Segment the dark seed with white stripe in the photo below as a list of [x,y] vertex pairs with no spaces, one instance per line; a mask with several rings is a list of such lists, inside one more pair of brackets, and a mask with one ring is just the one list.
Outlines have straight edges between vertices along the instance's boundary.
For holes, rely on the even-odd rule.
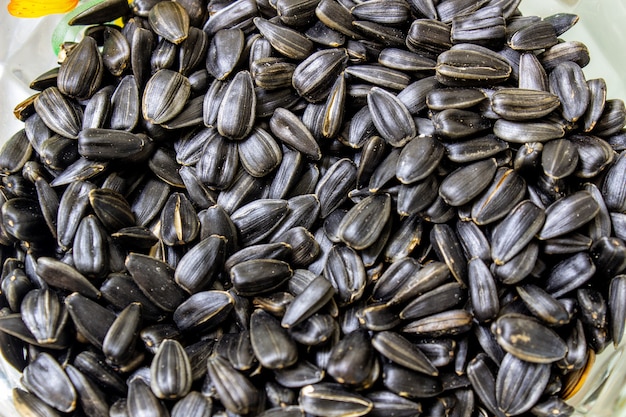
[[562,235],[577,229],[595,217],[599,210],[598,204],[588,191],[579,191],[557,201],[546,209],[546,219],[544,224],[538,235],[539,239],[543,240]]
[[411,140],[403,147],[398,159],[395,173],[397,178],[404,184],[410,184],[424,179],[434,171],[444,155],[444,148],[437,139],[431,136],[417,137]]
[[520,315],[511,314],[500,316],[493,326],[496,335],[499,343],[506,351],[525,361],[541,364],[548,364],[562,359],[567,354],[567,347],[562,339],[552,330],[544,326],[532,318]]
[[460,206],[468,203],[482,192],[489,184],[492,180],[496,172],[497,164],[494,158],[476,162],[462,167],[449,174],[441,183],[439,189],[439,195],[443,198],[445,202],[452,206]]
[[309,130],[304,124],[301,119],[289,110],[282,108],[277,108],[270,120],[270,128],[273,134],[288,146],[302,153],[313,160],[319,160],[322,154],[319,145]]
[[26,388],[40,399],[57,410],[64,413],[72,412],[76,408],[77,402],[77,395],[73,385],[65,372],[57,361],[49,353],[40,353],[24,370],[22,382]]
[[171,42],[175,44],[179,44],[187,38],[189,30],[189,16],[186,10],[178,3],[170,1],[159,3],[150,9],[148,16],[150,25],[154,32]]
[[473,203],[471,212],[473,221],[479,225],[493,222],[505,216],[523,197],[525,193],[526,185],[524,178],[519,175],[513,170],[508,170],[501,168],[496,173],[494,180],[484,193]]
[[437,376],[439,373],[424,353],[408,340],[399,334],[388,331],[384,331],[375,334],[372,339],[372,344],[375,349],[393,362],[418,372],[433,376]]
[[223,405],[230,411],[237,414],[247,414],[256,409],[260,400],[260,394],[258,390],[245,375],[234,369],[226,359],[216,355],[208,359],[208,374],[218,394]]
[[547,364],[540,364],[532,363],[521,360],[510,354],[506,354],[501,364],[496,379],[496,398],[499,408],[507,415],[519,415],[529,410],[539,399],[548,383],[550,376],[550,366]]
[[242,262],[232,267],[230,273],[230,277],[234,288],[238,294],[246,296],[260,294],[269,292],[283,285],[293,274],[293,272],[288,263],[279,260],[267,259],[254,259]]
[[281,369],[292,365],[297,361],[298,357],[296,345],[289,335],[286,330],[281,327],[279,321],[263,310],[257,309],[252,314],[250,321],[250,337],[255,355],[263,366],[270,369]]
[[553,326],[559,326],[569,322],[569,315],[563,304],[547,293],[539,287],[533,284],[526,284],[516,287],[517,292],[528,309],[538,318],[547,324]]
[[300,390],[299,403],[302,409],[306,412],[315,415],[322,415],[330,417],[357,417],[367,414],[373,407],[372,401],[358,394],[347,390],[338,383],[322,383],[307,385]]
[[259,29],[260,33],[269,41],[273,48],[286,57],[293,59],[306,59],[310,54],[313,48],[313,42],[297,31],[288,27],[275,24],[265,19],[256,17],[254,21],[255,26]]
[[548,92],[532,90],[505,88],[495,92],[491,98],[492,110],[502,117],[509,120],[530,120],[546,116],[559,107],[560,102],[557,96]]
[[563,118],[571,122],[576,122],[585,112],[590,100],[590,92],[582,70],[580,66],[571,62],[563,62],[555,67],[549,75],[550,87],[551,91],[558,96],[561,102]]
[[181,258],[176,268],[174,276],[176,283],[191,294],[195,293],[199,291],[208,289],[216,277],[220,267],[223,265],[227,240],[223,236],[211,235],[198,243]]
[[174,312],[173,319],[179,329],[184,332],[190,332],[208,330],[221,324],[222,322],[232,309],[234,304],[234,299],[229,293],[222,291],[205,291],[194,294],[182,303],[180,303]]
[[50,87],[45,90],[36,97],[34,102],[35,110],[49,129],[63,136],[76,139],[81,128],[81,118],[79,113],[70,100],[63,95],[57,87]]
[[183,398],[190,391],[192,382],[191,367],[188,356],[180,342],[170,339],[166,339],[160,345],[155,355],[152,360],[150,368],[150,383],[151,389],[158,398],[165,399],[176,399]]
[[620,153],[612,167],[608,170],[601,189],[607,208],[611,211],[626,213],[626,189],[623,185],[626,177],[626,150]]
[[360,299],[365,291],[366,279],[366,273],[362,259],[355,250],[343,245],[334,245],[330,251],[324,267],[324,276],[332,283],[338,294],[338,300],[340,304],[345,305],[350,304]]
[[187,78],[179,73],[169,70],[159,70],[150,78],[146,84],[142,100],[142,112],[144,119],[156,124],[164,123],[172,119],[181,112],[191,92],[190,84]]
[[339,49],[324,49],[312,54],[298,65],[295,70],[293,76],[293,85],[299,95],[311,102],[318,102],[326,98],[336,78],[344,69],[348,58],[345,50]]
[[447,109],[438,113],[433,116],[433,121],[436,133],[450,139],[460,139],[477,134],[490,128],[491,122],[477,113],[471,111],[458,109]]
[[231,29],[222,29],[216,32],[212,38],[209,47],[206,60],[206,70],[215,78],[222,81],[228,78],[239,61],[244,49],[245,44],[244,33],[239,29],[233,28]]
[[520,252],[542,227],[545,219],[545,214],[544,210],[528,200],[524,200],[517,205],[495,228],[492,234],[491,251],[491,255],[494,261],[497,265],[501,265],[507,262]]
[[256,99],[253,83],[251,75],[248,71],[239,71],[229,84],[220,105],[217,116],[217,128],[220,135],[233,139],[242,139],[250,133],[255,121]]
[[468,262],[468,283],[470,299],[472,306],[472,312],[477,319],[482,322],[494,319],[500,310],[500,303],[497,294],[498,292],[495,279],[488,267],[483,260],[479,258],[475,258]]
[[86,36],[72,49],[72,51],[60,66],[57,78],[57,86],[62,94],[79,99],[86,99],[91,97],[99,88],[103,78],[104,68],[102,57],[98,50],[97,42],[92,37]]
[[166,311],[174,311],[184,299],[185,295],[183,290],[174,282],[174,270],[166,263],[146,255],[135,253],[130,253],[127,257],[125,263],[126,267],[141,290],[149,299],[162,309]]
[[390,363],[383,365],[383,382],[386,388],[395,393],[402,396],[414,399],[435,397],[441,393],[443,389],[439,380],[433,377]]
[[511,66],[500,56],[494,52],[488,49],[477,45],[475,46],[468,44],[459,44],[440,54],[437,58],[436,75],[439,82],[448,86],[485,86],[495,83],[499,83],[508,79],[511,74],[512,70]]

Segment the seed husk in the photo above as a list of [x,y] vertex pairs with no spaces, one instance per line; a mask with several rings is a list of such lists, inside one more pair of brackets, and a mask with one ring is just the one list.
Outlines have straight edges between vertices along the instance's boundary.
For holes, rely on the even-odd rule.
[[211,290],[196,293],[190,297],[184,302],[178,305],[174,313],[173,320],[182,332],[206,330],[219,325],[224,318],[233,309],[234,299],[228,292]]
[[529,317],[521,315],[511,314],[500,316],[494,324],[495,333],[499,343],[506,351],[524,361],[541,364],[548,364],[559,360],[563,358],[567,352],[567,348],[564,342],[555,332]]
[[36,273],[46,282],[54,287],[70,291],[76,291],[87,297],[93,298],[97,298],[101,295],[96,287],[85,277],[73,267],[55,259],[50,257],[40,257],[37,261]]
[[174,282],[174,270],[166,263],[146,255],[135,253],[130,253],[125,260],[125,266],[135,282],[146,296],[161,309],[170,312],[177,308],[185,297],[183,290]]
[[[329,93],[336,78],[344,69],[348,58],[345,50],[339,49],[324,49],[312,54],[298,65],[295,70],[292,79],[293,86],[299,95],[311,102],[318,102],[324,100]],[[326,0],[321,3],[329,3],[334,0]]]
[[163,403],[155,395],[150,388],[149,384],[140,378],[135,378],[129,382],[128,386],[127,401],[127,412],[129,416],[141,416],[144,412],[144,410],[150,410],[157,416],[161,417],[167,415],[167,409]]
[[350,417],[355,417],[365,415],[372,409],[373,405],[372,401],[358,394],[343,389],[339,383],[322,383],[307,385],[300,390],[299,401],[300,405],[305,411],[313,414],[324,415],[331,417],[337,417],[341,416]]
[[562,107],[563,117],[567,120],[573,122],[577,121],[585,112],[590,100],[590,94],[588,86],[580,66],[572,62],[564,62],[557,65],[552,71],[549,76],[551,90],[559,97]]
[[530,120],[546,116],[556,109],[560,105],[560,101],[556,95],[547,92],[536,90],[528,90],[520,88],[518,89],[502,89],[495,92],[491,98],[492,109],[499,115],[504,118],[510,120]]
[[[158,71],[147,81],[142,98],[142,113],[144,118],[152,123],[157,124],[168,122],[181,112],[191,92],[191,87],[188,79],[180,73],[169,70],[163,69]],[[173,2],[166,2],[169,3],[177,4]]]
[[279,287],[283,284],[292,276],[293,272],[288,263],[279,260],[269,259],[251,259],[253,260],[244,261],[232,267],[230,271],[231,280],[236,291],[241,295],[255,295],[271,291]]
[[506,354],[502,362],[496,380],[496,400],[500,409],[508,415],[518,415],[530,409],[539,399],[548,382],[550,374],[550,366],[547,364],[536,364],[521,360],[510,354]]
[[24,369],[23,383],[28,390],[33,393],[41,400],[57,410],[64,413],[71,412],[76,408],[77,402],[77,395],[73,385],[65,372],[60,365],[50,354],[45,353],[41,353]]
[[246,71],[240,71],[228,85],[227,89],[221,102],[217,116],[217,128],[219,133],[223,136],[233,139],[241,139],[249,134],[254,124],[255,119],[256,99],[251,74]]
[[73,103],[69,99],[65,97],[57,87],[49,87],[36,96],[34,102],[34,106],[37,113],[42,119],[48,128],[62,136],[75,139],[81,129],[81,117]]
[[438,376],[439,372],[433,365],[424,353],[400,334],[388,331],[384,331],[375,334],[372,340],[373,347],[383,355],[398,365],[404,366],[415,371],[423,373],[427,375]]
[[291,339],[287,330],[283,328],[278,320],[263,310],[257,309],[252,313],[250,321],[251,330],[250,337],[253,350],[261,365],[269,369],[280,369],[288,367],[295,364],[298,359],[297,346],[293,340]]
[[473,203],[471,211],[472,218],[478,225],[490,223],[503,217],[522,199],[525,192],[525,180],[512,170],[499,169],[496,173],[494,180],[482,195]]
[[66,321],[67,323],[68,313],[66,309],[52,290],[47,289],[43,290],[35,289],[26,294],[22,300],[20,308],[22,320],[36,339],[39,344],[53,344],[61,341],[64,336]]
[[383,368],[383,382],[386,388],[400,396],[412,399],[434,397],[441,393],[443,389],[439,380],[431,376],[416,372],[389,362]]
[[208,373],[221,400],[224,405],[229,411],[239,414],[247,414],[255,409],[259,406],[260,394],[256,387],[250,381],[246,376],[233,368],[226,360],[219,356],[211,356],[207,362],[208,368]]
[[189,31],[189,16],[186,10],[179,3],[171,1],[158,3],[151,8],[148,17],[150,25],[154,32],[171,42],[175,44],[179,44],[187,38]]
[[486,48],[477,45],[473,46],[469,44],[459,44],[442,53],[437,57],[436,76],[438,81],[443,84],[451,87],[460,86],[475,86],[488,85],[492,83],[499,83],[508,79],[511,74],[512,70],[511,66],[500,56]]
[[220,266],[223,264],[225,253],[225,247],[228,241],[223,236],[211,235],[200,242],[195,246],[181,258],[176,268],[174,276],[176,283],[190,293],[195,293],[209,288],[215,278]]
[[544,225],[537,235],[541,239],[547,239],[565,234],[574,230],[586,223],[595,217],[599,210],[599,206],[588,191],[579,191],[565,198],[558,200],[546,209],[546,219]]
[[152,361],[150,368],[151,377],[150,382],[151,389],[158,398],[165,399],[176,399],[184,397],[188,393],[191,388],[192,379],[191,372],[191,366],[187,354],[180,343],[176,340],[166,339],[160,345]]
[[277,108],[270,120],[270,129],[275,136],[288,146],[293,149],[300,152],[313,160],[319,160],[321,157],[321,151],[317,142],[309,130],[297,116],[289,110],[282,108]]
[[464,166],[449,174],[441,183],[439,187],[439,194],[444,200],[448,204],[452,206],[461,206],[469,202],[480,194],[489,184],[496,172],[497,167],[497,163],[494,158],[490,158],[470,164]]
[[60,92],[68,96],[80,99],[86,99],[91,97],[99,88],[102,81],[104,65],[102,57],[97,48],[96,40],[91,37],[86,36],[79,42],[59,68],[59,72],[57,78],[57,84]]

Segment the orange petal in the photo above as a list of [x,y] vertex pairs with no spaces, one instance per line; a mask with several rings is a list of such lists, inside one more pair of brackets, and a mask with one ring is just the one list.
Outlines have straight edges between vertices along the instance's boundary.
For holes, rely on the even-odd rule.
[[78,0],[11,0],[7,8],[9,12],[12,16],[24,18],[30,18],[39,17],[51,14],[65,13],[76,7]]

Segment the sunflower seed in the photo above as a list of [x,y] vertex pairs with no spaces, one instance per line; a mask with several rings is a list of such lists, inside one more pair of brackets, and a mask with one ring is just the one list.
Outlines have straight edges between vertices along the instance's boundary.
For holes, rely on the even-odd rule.
[[149,384],[140,378],[137,378],[130,381],[128,385],[127,402],[127,412],[129,417],[135,417],[144,416],[147,409],[156,416],[163,417],[168,415],[167,407],[155,396],[150,387]]
[[309,24],[314,21],[315,13],[315,9],[318,3],[316,0],[281,0],[276,2],[276,11],[282,22],[289,26],[300,26]]
[[128,271],[145,296],[161,309],[170,312],[175,310],[185,297],[183,290],[174,282],[174,269],[164,262],[146,255],[135,253],[130,253],[125,260],[125,266]]
[[526,316],[512,314],[500,316],[493,326],[499,343],[507,352],[524,361],[540,364],[548,364],[562,359],[567,354],[567,347],[562,339],[552,330],[544,326],[537,321],[531,318]]
[[543,240],[562,235],[575,230],[595,217],[599,210],[598,204],[588,191],[579,191],[555,202],[546,209],[546,219],[542,229],[538,232],[538,237]]
[[366,283],[366,275],[364,266],[361,258],[355,250],[349,247],[334,245],[330,251],[324,267],[324,275],[331,283],[337,292],[338,300],[341,304],[349,304],[361,298],[364,292]]
[[489,187],[472,205],[472,219],[479,225],[486,224],[497,220],[503,217],[522,199],[525,192],[525,180],[512,170],[499,169],[496,173],[494,180]]
[[581,68],[577,64],[570,62],[564,62],[557,65],[552,71],[549,76],[550,88],[559,98],[561,102],[563,117],[570,122],[576,122],[585,112],[590,100],[590,94],[588,86]]
[[362,37],[357,32],[353,30],[353,24],[354,18],[349,9],[339,2],[335,0],[322,0],[316,5],[315,14],[319,21],[330,28],[351,38],[358,39]]
[[234,183],[238,168],[238,147],[237,143],[227,139],[214,130],[210,137],[205,141],[200,158],[196,165],[196,173],[201,181],[208,186],[221,190],[227,188]]
[[220,400],[229,411],[238,414],[247,414],[253,411],[259,406],[260,394],[257,389],[246,376],[233,368],[226,360],[219,356],[211,356],[207,362],[208,368],[208,374],[220,398]]
[[78,110],[72,102],[62,94],[58,88],[54,87],[49,87],[43,91],[35,98],[34,102],[35,110],[49,129],[65,137],[76,139],[79,131],[81,130],[81,116]]
[[592,131],[602,115],[606,102],[606,97],[607,89],[606,82],[600,78],[588,80],[587,83],[590,95],[590,99],[588,107],[583,117],[583,131],[588,132]]
[[240,70],[229,84],[220,105],[217,116],[217,129],[220,134],[231,139],[241,139],[249,134],[254,124],[256,104],[256,97],[254,90],[252,78],[249,72]]
[[160,36],[175,44],[179,44],[187,39],[189,31],[189,16],[186,10],[178,3],[170,1],[158,3],[150,9],[148,16],[150,25],[154,32]]
[[190,293],[195,293],[199,291],[208,289],[217,275],[218,268],[223,264],[224,258],[224,251],[227,241],[223,236],[212,235],[202,240],[183,256],[180,260],[175,270],[174,277],[177,284]]
[[498,406],[502,411],[508,415],[517,415],[529,410],[539,399],[548,382],[550,375],[550,366],[547,364],[539,364],[527,362],[519,359],[511,354],[506,354],[500,366],[496,379],[496,398]]
[[24,370],[22,382],[26,388],[40,399],[50,406],[62,412],[71,412],[76,408],[77,402],[77,394],[75,389],[69,378],[58,362],[49,353],[40,353]]
[[473,163],[460,168],[449,174],[442,182],[439,187],[439,195],[443,198],[445,202],[452,206],[460,206],[468,203],[482,192],[489,184],[496,172],[497,164],[495,159],[491,158],[485,160]]
[[36,272],[45,282],[54,287],[71,291],[76,291],[87,297],[93,298],[97,298],[101,295],[96,287],[85,277],[73,267],[55,259],[50,257],[41,257],[37,259]]
[[626,151],[622,151],[606,174],[601,191],[607,207],[610,211],[621,212],[626,212],[626,203],[623,201],[626,193],[623,186],[623,180],[626,173]]
[[358,394],[346,390],[340,384],[332,383],[323,382],[305,386],[300,390],[299,401],[300,407],[307,413],[315,415],[324,415],[330,417],[337,417],[341,416],[350,417],[357,417],[367,414],[373,407],[372,401]]
[[287,330],[282,328],[279,321],[268,313],[260,309],[256,309],[251,316],[251,327],[250,338],[254,352],[261,365],[269,369],[280,369],[288,367],[296,363],[298,357],[296,344],[289,336]]
[[[298,65],[294,71],[292,84],[297,93],[308,101],[313,102],[318,102],[324,100],[329,93],[335,80],[344,69],[347,62],[347,54],[345,50],[339,49],[323,49],[312,54]],[[333,0],[325,0],[319,4],[333,3]]]
[[208,397],[203,396],[199,391],[191,391],[188,395],[176,402],[171,411],[171,417],[181,417],[185,416],[192,417],[208,417],[211,415],[213,406],[212,400]]
[[254,23],[261,33],[270,43],[275,50],[287,57],[293,59],[306,59],[310,54],[313,48],[313,42],[301,34],[297,31],[287,27],[278,25],[261,18],[255,18]]
[[407,333],[418,334],[427,337],[437,337],[457,334],[466,332],[471,328],[472,314],[465,310],[461,309],[452,309],[446,311],[434,314],[414,321],[401,328],[402,332]]
[[441,53],[437,58],[436,75],[439,82],[447,86],[457,86],[466,85],[479,86],[502,82],[509,78],[513,69],[504,59],[494,52],[486,48],[477,45],[465,44],[459,44]]
[[[188,79],[180,73],[164,69],[158,71],[147,81],[142,100],[142,112],[144,119],[156,124],[164,123],[171,120],[181,112],[191,92],[191,87]],[[170,3],[177,4],[172,2],[166,2]]]
[[288,110],[283,108],[277,108],[270,120],[270,129],[275,136],[291,148],[302,153],[312,160],[318,160],[322,157],[320,147],[311,133],[301,120],[295,114]]
[[57,79],[57,83],[59,90],[62,94],[80,99],[86,99],[91,97],[99,88],[102,81],[104,65],[102,57],[98,50],[97,42],[92,37],[86,36],[80,41],[60,66]]
[[354,164],[351,160],[345,158],[339,160],[332,165],[318,182],[315,191],[320,203],[320,214],[321,218],[325,218],[347,199],[347,192],[353,188],[356,180],[356,168]]

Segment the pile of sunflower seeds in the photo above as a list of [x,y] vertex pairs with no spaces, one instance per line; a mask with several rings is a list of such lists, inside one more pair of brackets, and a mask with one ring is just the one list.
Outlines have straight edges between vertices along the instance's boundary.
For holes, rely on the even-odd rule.
[[[15,108],[25,125],[0,151],[2,280],[0,346],[4,358],[22,373],[21,386],[13,390],[14,405],[22,415],[112,417],[305,416],[569,416],[574,410],[566,402],[583,384],[597,352],[622,340],[626,313],[626,112],[623,100],[609,99],[603,79],[586,80],[582,69],[590,60],[584,44],[558,38],[579,20],[576,15],[521,16],[518,0],[209,0],[107,0],[77,15],[71,23],[88,26],[81,42],[64,45],[60,67],[39,76],[31,85],[38,93]],[[122,16],[124,27],[105,24]]]

